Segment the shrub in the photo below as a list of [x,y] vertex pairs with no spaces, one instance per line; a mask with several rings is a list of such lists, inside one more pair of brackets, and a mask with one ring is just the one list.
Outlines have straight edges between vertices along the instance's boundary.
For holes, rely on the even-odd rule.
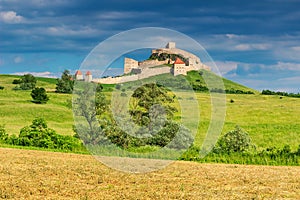
[[2,140],[3,141],[7,140],[8,136],[8,134],[6,132],[4,125],[0,125],[0,142]]
[[32,96],[33,100],[34,103],[43,104],[47,103],[47,102],[49,99],[49,97],[48,97],[45,89],[43,88],[36,88],[34,89],[33,89],[31,93],[31,98]]
[[[50,148],[66,150],[72,150],[81,146],[81,142],[77,138],[70,136],[66,136],[60,135],[55,132],[55,130],[48,128],[47,124],[45,120],[41,118],[35,118],[30,126],[23,127],[20,131],[20,132],[17,144],[19,145],[26,146],[30,146],[46,148]],[[15,143],[15,139],[11,139],[11,143]]]
[[21,84],[22,83],[21,79],[14,79],[12,83],[13,84]]
[[12,84],[17,84],[19,85],[14,88],[12,89],[15,90],[30,90],[34,89],[37,81],[35,77],[31,74],[26,74],[24,75],[19,79],[17,79],[13,80]]
[[227,133],[223,136],[219,140],[215,148],[214,149],[215,152],[224,152],[228,153],[235,152],[243,152],[250,149],[250,148],[254,146],[252,145],[251,140],[247,132],[243,131],[239,126],[236,126],[235,130],[231,131]]
[[121,96],[126,97],[127,95],[124,91],[123,93],[122,91]]
[[31,74],[25,74],[22,78],[21,76],[20,85],[20,89],[23,90],[29,90],[34,89],[37,81],[35,77]]
[[122,89],[121,88],[121,85],[119,84],[118,84],[114,87],[118,90]]
[[2,86],[0,86],[0,90],[3,90],[5,88]]
[[100,84],[97,84],[96,91],[97,92],[102,92],[103,88],[104,87]]

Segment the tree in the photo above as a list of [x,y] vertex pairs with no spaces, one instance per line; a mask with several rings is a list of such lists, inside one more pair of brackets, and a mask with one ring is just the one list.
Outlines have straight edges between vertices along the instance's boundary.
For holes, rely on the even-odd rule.
[[[158,84],[150,83],[136,89],[132,96],[130,114],[134,122],[140,125],[144,125],[148,126],[150,122],[150,118],[154,120],[162,116],[164,112],[167,114],[168,118],[172,117],[174,112],[178,110],[174,107],[170,106],[170,103],[174,102],[173,97],[169,94],[165,88],[156,85]],[[156,115],[155,112],[159,112]]]
[[26,74],[19,79],[21,80],[15,80],[14,79],[13,84],[19,84],[19,88],[18,86],[15,88],[13,89],[20,90],[31,90],[35,88],[37,80],[36,79],[32,74]]
[[104,95],[99,91],[95,93],[96,88],[100,85],[95,86],[94,84],[83,82],[79,82],[74,93],[73,104],[73,108],[75,115],[77,119],[76,127],[74,129],[77,135],[79,135],[85,144],[95,144],[104,142],[106,140],[102,131],[102,127],[99,127],[98,123],[97,118],[104,113],[108,107],[108,104],[106,100]]
[[47,103],[47,102],[49,99],[49,97],[48,97],[45,89],[44,88],[40,88],[38,87],[34,89],[33,89],[31,93],[31,98],[32,96],[33,100],[34,103],[43,104]]
[[72,93],[74,85],[74,81],[72,75],[70,75],[70,71],[66,70],[62,73],[62,74],[60,79],[57,79],[56,90],[57,93],[68,93],[68,94]]

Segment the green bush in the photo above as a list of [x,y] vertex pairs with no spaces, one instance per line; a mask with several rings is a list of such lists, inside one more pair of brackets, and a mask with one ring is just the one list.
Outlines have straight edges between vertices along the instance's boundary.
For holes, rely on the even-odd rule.
[[227,133],[219,139],[215,148],[214,147],[214,152],[224,152],[228,153],[235,152],[243,152],[248,150],[252,148],[253,146],[251,142],[251,140],[247,132],[243,131],[239,126],[236,126],[235,130],[231,131]]
[[29,90],[35,88],[36,83],[37,81],[35,77],[33,75],[29,74],[25,74],[21,79],[22,79],[22,83],[20,84],[20,88],[23,90]]
[[5,88],[2,86],[0,86],[0,90],[3,90]]
[[22,82],[22,80],[20,79],[14,79],[12,83],[13,84],[21,84]]
[[7,140],[8,136],[8,134],[6,132],[4,125],[0,125],[0,141],[4,141]]
[[19,81],[14,81],[14,83],[15,83],[19,82],[19,86],[16,86],[15,90],[31,90],[35,88],[37,80],[36,79],[32,74],[25,74],[25,75],[21,77]]
[[38,88],[33,89],[31,93],[31,97],[32,97],[34,103],[43,104],[47,103],[47,102],[49,99],[49,97],[48,97],[45,89],[44,88],[40,88],[36,87]]
[[[70,136],[65,136],[57,134],[54,129],[48,128],[47,124],[45,120],[41,118],[37,118],[33,120],[32,124],[21,129],[19,135],[17,144],[23,146],[30,146],[55,149],[70,150],[79,149],[77,148],[81,147],[81,142],[77,138]],[[11,143],[16,144],[16,142],[15,138],[11,138]]]

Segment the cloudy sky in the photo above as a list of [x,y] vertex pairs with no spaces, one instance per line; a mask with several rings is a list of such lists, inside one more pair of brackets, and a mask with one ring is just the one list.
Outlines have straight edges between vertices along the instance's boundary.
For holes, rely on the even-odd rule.
[[194,39],[202,45],[214,60],[223,76],[230,79],[259,90],[266,89],[279,90],[291,92],[300,92],[300,0],[277,0],[243,1],[229,0],[195,1],[187,0],[183,1],[175,0],[171,1],[163,0],[158,1],[152,0],[111,0],[107,1],[85,0],[0,0],[0,74],[20,74],[29,72],[39,76],[57,76],[65,69],[75,71],[90,51],[100,42],[115,34],[130,29],[144,27],[160,27],[172,29],[183,33]]

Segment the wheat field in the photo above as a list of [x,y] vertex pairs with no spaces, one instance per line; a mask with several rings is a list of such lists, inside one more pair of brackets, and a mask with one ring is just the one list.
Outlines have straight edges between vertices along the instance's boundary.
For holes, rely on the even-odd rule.
[[0,199],[118,199],[299,199],[300,195],[300,167],[257,166],[213,164],[202,164],[190,162],[183,162],[177,161],[159,171],[143,174],[133,174],[116,171],[105,166],[89,155],[84,155],[14,149],[0,148]]

